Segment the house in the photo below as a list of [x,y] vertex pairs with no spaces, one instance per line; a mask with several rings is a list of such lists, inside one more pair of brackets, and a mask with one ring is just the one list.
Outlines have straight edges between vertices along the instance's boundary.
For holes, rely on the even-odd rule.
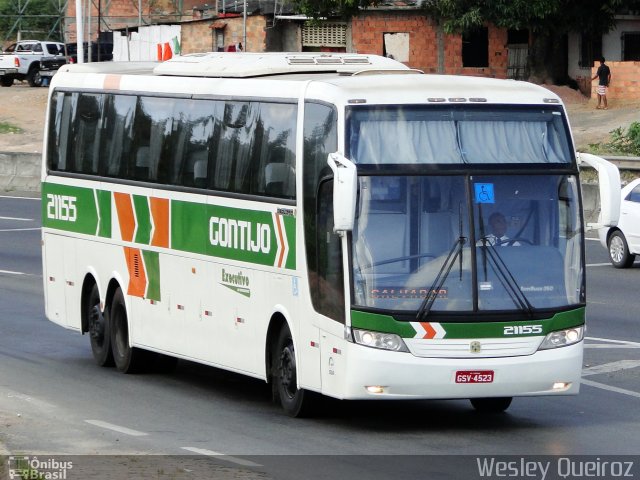
[[624,98],[628,100],[640,100],[640,54],[640,15],[630,13],[620,14],[615,17],[616,25],[611,31],[603,35],[592,35],[587,32],[569,34],[568,40],[568,74],[577,81],[581,91],[587,95],[595,96],[595,88],[597,81],[590,81],[597,70],[599,57],[604,56],[612,72],[612,82],[608,93],[609,98]]

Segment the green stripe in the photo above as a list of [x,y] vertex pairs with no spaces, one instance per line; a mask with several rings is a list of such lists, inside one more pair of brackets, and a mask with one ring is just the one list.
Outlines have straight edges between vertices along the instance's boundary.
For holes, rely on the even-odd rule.
[[540,333],[509,335],[504,335],[504,326],[527,326],[542,325],[543,336],[551,332],[577,326],[584,324],[585,312],[585,308],[580,308],[572,311],[558,313],[547,319],[530,321],[506,322],[455,323],[442,323],[441,325],[446,332],[445,339],[493,338],[519,337],[536,336],[540,336]]
[[286,235],[289,247],[288,256],[285,263],[285,268],[294,270],[296,267],[296,256],[295,235],[296,219],[294,216],[284,215],[283,219],[285,230],[285,235]]
[[223,283],[221,283],[221,285],[228,288],[235,292],[247,297],[250,298],[251,294],[251,292],[249,288],[236,286]]
[[150,243],[151,223],[149,205],[148,196],[133,195],[133,203],[135,211],[137,228],[134,241],[137,243],[147,245]]
[[[274,222],[274,214],[270,211],[253,210],[174,200],[171,203],[170,237],[171,249],[274,267],[279,244],[278,227]],[[88,188],[42,183],[42,218],[44,227],[110,238],[113,234],[111,226],[113,221],[112,192],[105,190],[96,190]],[[148,196],[132,195],[136,222],[135,244],[149,245],[151,240],[152,222]],[[284,233],[289,248],[283,267],[290,270],[296,269],[296,216],[283,215]],[[98,220],[98,208],[101,215]]]
[[106,238],[111,238],[111,199],[111,192],[104,190],[97,190],[98,206],[100,217],[100,223],[98,227],[98,236]]
[[[274,266],[278,246],[277,229],[271,212],[250,210],[177,201],[171,201],[171,244],[174,249],[263,265]],[[292,222],[285,222],[285,232],[289,245],[289,254],[285,262],[286,268],[295,268],[295,218]]]
[[172,248],[175,249],[200,254],[206,254],[206,241],[209,235],[206,213],[206,204],[200,204],[173,200],[171,203],[171,223],[170,227],[171,243]]
[[159,254],[158,252],[148,251],[142,251],[145,266],[148,285],[147,287],[146,298],[153,300],[159,301],[161,300],[160,285],[160,277]]
[[[498,322],[439,323],[441,327],[446,331],[444,339],[496,338],[538,336],[547,334],[551,332],[585,324],[585,308],[582,307],[574,310],[558,313],[549,318],[534,321]],[[390,316],[352,310],[351,314],[352,326],[357,328],[390,333],[395,333],[405,338],[413,338],[416,333],[410,322],[400,322]],[[543,334],[526,334],[504,335],[504,326],[529,326],[542,325]]]
[[405,338],[413,338],[416,332],[409,322],[402,322],[396,321],[393,317],[386,315],[351,310],[351,319],[352,327],[369,330],[390,333],[394,333]]
[[98,218],[94,194],[92,189],[55,184],[42,183],[42,223],[43,227],[91,235],[97,235]]

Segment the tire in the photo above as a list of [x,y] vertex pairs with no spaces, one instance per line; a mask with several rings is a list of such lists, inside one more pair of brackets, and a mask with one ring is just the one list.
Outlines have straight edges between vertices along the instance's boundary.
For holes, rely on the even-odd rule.
[[100,308],[100,299],[97,285],[94,285],[91,290],[84,304],[85,313],[87,321],[87,327],[89,335],[92,352],[95,361],[99,366],[106,367],[114,366],[110,340],[110,325],[108,312],[103,313]]
[[109,313],[111,332],[111,348],[115,365],[120,372],[129,374],[143,371],[147,364],[147,352],[141,350],[130,346],[128,328],[128,318],[126,310],[126,306],[122,291],[119,287],[114,294]]
[[470,399],[471,403],[476,410],[481,413],[501,413],[507,410],[512,402],[513,398],[511,397],[496,397],[494,398],[474,398]]
[[28,72],[26,78],[28,83],[30,87],[40,87],[42,84],[42,78],[40,74],[39,68],[33,67]]
[[279,401],[283,409],[289,416],[296,417],[304,417],[311,416],[314,412],[317,399],[316,394],[297,387],[297,370],[294,343],[289,329],[285,324],[281,329],[272,355],[273,363],[272,368],[273,388],[274,398]]
[[14,77],[7,75],[2,75],[4,76],[0,76],[0,85],[3,87],[10,87],[13,85],[14,81]]
[[628,268],[634,263],[635,255],[630,254],[627,242],[622,232],[616,229],[610,236],[608,240],[608,248],[610,261],[615,268]]

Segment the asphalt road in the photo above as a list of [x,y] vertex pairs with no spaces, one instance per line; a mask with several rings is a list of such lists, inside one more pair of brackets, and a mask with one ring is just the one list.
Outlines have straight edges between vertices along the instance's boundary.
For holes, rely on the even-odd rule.
[[[82,462],[92,474],[104,467],[106,478],[461,478],[461,472],[469,470],[465,478],[479,478],[475,456],[516,455],[634,455],[636,477],[640,475],[640,320],[637,314],[640,261],[629,270],[616,270],[608,264],[605,250],[595,241],[587,241],[588,285],[588,324],[583,387],[578,397],[516,398],[506,414],[484,416],[476,413],[466,401],[372,402],[327,402],[322,417],[311,419],[289,419],[270,400],[270,390],[260,381],[182,361],[174,372],[166,374],[122,375],[113,369],[98,368],[93,362],[88,338],[56,326],[44,318],[40,250],[40,201],[0,196],[0,440],[10,452],[31,455],[126,455],[117,457],[75,457],[77,474]],[[128,456],[142,454],[175,455],[180,457],[133,457],[139,474],[118,473]],[[140,474],[148,463],[155,477]]]

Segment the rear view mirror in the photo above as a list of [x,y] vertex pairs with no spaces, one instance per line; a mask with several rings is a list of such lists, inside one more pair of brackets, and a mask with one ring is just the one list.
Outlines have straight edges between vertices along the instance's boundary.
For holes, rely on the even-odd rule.
[[600,212],[597,224],[587,224],[588,229],[606,227],[612,227],[617,225],[619,219],[621,199],[620,177],[618,168],[612,163],[600,157],[591,154],[583,153],[577,153],[578,164],[584,163],[595,169],[598,175],[600,203]]
[[357,173],[355,164],[339,153],[329,153],[327,162],[334,174],[333,196],[334,218],[334,232],[349,231],[353,229],[355,218],[355,211],[357,192]]

